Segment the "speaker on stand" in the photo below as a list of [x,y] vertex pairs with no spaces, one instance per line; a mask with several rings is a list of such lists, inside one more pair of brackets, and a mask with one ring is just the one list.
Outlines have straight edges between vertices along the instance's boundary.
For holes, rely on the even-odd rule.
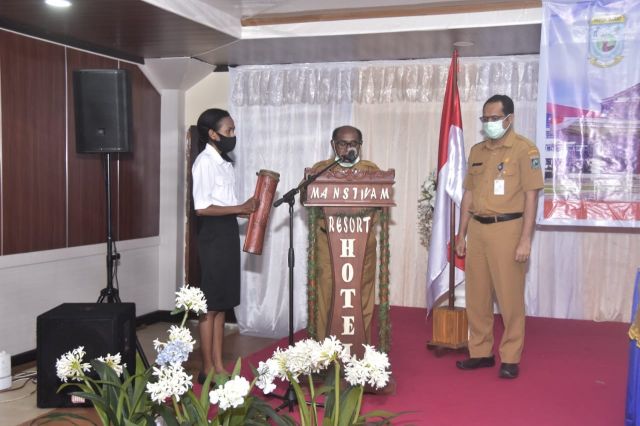
[[[127,71],[122,69],[83,69],[73,71],[73,86],[76,138],[76,152],[82,154],[104,154],[106,208],[107,222],[106,236],[107,244],[107,285],[101,292],[97,302],[121,303],[118,288],[114,287],[114,278],[118,260],[120,256],[115,249],[112,227],[111,190],[111,153],[132,152],[132,133],[131,88]],[[146,368],[150,365],[136,336],[136,348]]]
[[131,125],[132,121],[131,106],[131,89],[127,70],[121,69],[84,69],[73,71],[73,86],[76,138],[76,153],[116,153],[132,151]]

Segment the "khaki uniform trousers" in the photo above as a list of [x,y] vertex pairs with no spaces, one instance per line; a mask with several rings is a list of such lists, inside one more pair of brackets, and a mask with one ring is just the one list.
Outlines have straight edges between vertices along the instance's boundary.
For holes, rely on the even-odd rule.
[[486,357],[492,355],[494,343],[493,331],[494,327],[493,296],[496,297],[505,328],[499,348],[501,363],[519,363],[524,342],[525,324],[524,286],[526,263],[515,262],[515,251],[520,238],[523,221],[522,218],[490,224],[483,224],[471,218],[469,224],[467,239],[467,248],[465,272],[466,278],[466,306],[470,333],[469,340],[470,357]]
[[[323,340],[328,334],[328,325],[334,290],[331,261],[328,238],[326,232],[324,219],[317,220],[316,263],[317,295],[317,310],[316,327],[318,340]],[[365,341],[370,344],[371,324],[375,302],[376,249],[376,233],[377,213],[373,219],[368,237],[364,262],[363,279],[361,290],[361,300],[363,312],[363,322],[365,329]]]

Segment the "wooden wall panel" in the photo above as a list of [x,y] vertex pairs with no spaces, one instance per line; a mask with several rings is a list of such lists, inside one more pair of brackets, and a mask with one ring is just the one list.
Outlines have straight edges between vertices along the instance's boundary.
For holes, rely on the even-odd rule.
[[66,246],[65,107],[65,48],[0,30],[0,72],[2,99],[2,254],[10,254],[60,248]]
[[106,197],[104,179],[104,154],[77,154],[76,150],[72,72],[77,69],[114,68],[121,66],[130,71],[132,89],[133,135],[133,154],[111,154],[113,239],[131,239],[159,235],[160,163],[160,96],[136,66],[0,30],[0,91],[2,134],[2,151],[0,205],[2,220],[0,228],[1,254],[11,254],[106,242]]
[[[68,173],[69,181],[68,185],[69,199],[68,207],[69,225],[69,246],[85,245],[106,242],[106,218],[107,214],[104,161],[107,154],[80,154],[76,152],[76,141],[72,71],[79,69],[102,69],[107,68],[114,69],[118,68],[118,61],[72,49],[67,49],[67,92],[69,101],[67,110],[68,114]],[[117,201],[118,197],[117,174],[117,155],[111,154],[111,164],[112,220],[113,229],[118,230],[117,217]]]
[[121,62],[121,67],[129,70],[132,89],[132,113],[134,126],[133,145],[133,152],[120,154],[119,187],[119,228],[117,232],[118,239],[122,240],[155,236],[159,235],[160,165],[160,95],[148,81],[142,72],[134,65]]

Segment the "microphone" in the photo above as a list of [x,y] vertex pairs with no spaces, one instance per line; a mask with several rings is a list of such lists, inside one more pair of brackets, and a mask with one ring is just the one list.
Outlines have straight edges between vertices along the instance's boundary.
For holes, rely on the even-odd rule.
[[357,150],[354,148],[349,148],[349,149],[346,154],[343,158],[344,160],[350,163],[352,163],[356,160],[357,156]]

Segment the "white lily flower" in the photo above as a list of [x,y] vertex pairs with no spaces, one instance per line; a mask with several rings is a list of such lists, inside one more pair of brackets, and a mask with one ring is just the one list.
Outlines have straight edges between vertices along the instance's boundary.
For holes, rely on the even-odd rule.
[[354,357],[347,361],[345,367],[345,378],[350,385],[357,386],[363,386],[367,383],[377,389],[384,387],[388,383],[391,372],[388,368],[390,367],[387,354],[378,351],[373,347],[369,345],[363,345],[365,348],[365,353],[362,360],[358,360]]
[[176,307],[180,309],[190,310],[196,313],[207,313],[207,307],[206,298],[200,288],[193,287],[189,287],[189,285],[184,285],[180,290],[176,292]]
[[90,363],[84,363],[83,359],[86,353],[83,346],[81,346],[68,352],[56,361],[56,369],[58,378],[64,382],[70,380],[81,381],[85,372],[89,372],[91,368]]
[[107,366],[111,368],[119,376],[121,376],[123,372],[123,368],[126,367],[126,363],[121,365],[121,357],[120,352],[114,355],[110,355],[109,353],[104,357],[98,357],[97,360],[103,362]]
[[278,377],[286,376],[280,368],[277,359],[271,358],[264,362],[260,361],[257,369],[258,375],[256,382],[256,386],[261,389],[262,389],[264,394],[268,394],[274,391],[276,387],[274,383],[275,378]]
[[176,325],[171,325],[169,332],[169,341],[180,341],[186,344],[189,349],[189,352],[193,351],[193,348],[196,342],[192,337],[189,329],[185,327],[180,327]]
[[250,383],[243,377],[237,376],[228,381],[222,386],[210,392],[209,396],[211,403],[219,405],[220,409],[224,411],[228,409],[237,407],[243,404],[246,396],[247,396],[250,390]]
[[152,400],[159,404],[163,403],[167,399],[173,397],[179,400],[181,395],[187,392],[192,385],[192,376],[187,374],[183,367],[179,364],[167,364],[163,366],[153,368],[153,376],[157,376],[157,381],[153,383],[147,383],[146,390]]
[[342,361],[348,359],[348,353],[346,349],[342,343],[335,336],[331,336],[325,338],[323,342],[321,342],[320,347],[320,351],[318,355],[319,362],[322,368],[327,368],[331,362],[338,360]]

